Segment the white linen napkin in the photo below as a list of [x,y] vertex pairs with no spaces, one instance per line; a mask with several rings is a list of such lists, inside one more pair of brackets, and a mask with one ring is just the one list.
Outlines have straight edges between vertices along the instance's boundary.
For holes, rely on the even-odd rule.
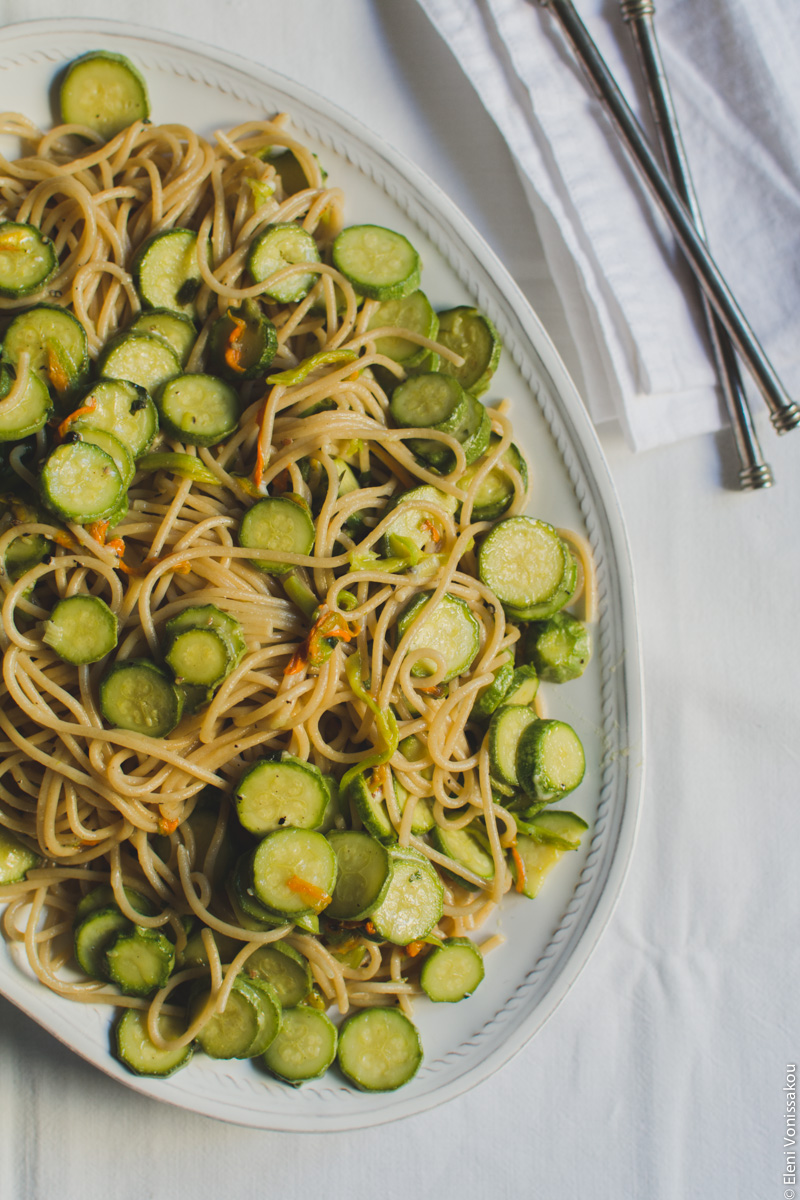
[[[564,303],[584,379],[577,380],[595,423],[619,417],[634,449],[643,449],[719,428],[724,422],[713,365],[707,349],[695,284],[670,232],[580,70],[554,16],[528,0],[418,0],[462,66],[510,146],[543,237],[549,267]],[[800,393],[800,5],[796,0],[659,0],[656,27],[713,256],[792,398]],[[632,40],[615,0],[576,0],[576,7],[635,112],[656,144]],[[747,383],[752,408],[764,412],[756,387]]]

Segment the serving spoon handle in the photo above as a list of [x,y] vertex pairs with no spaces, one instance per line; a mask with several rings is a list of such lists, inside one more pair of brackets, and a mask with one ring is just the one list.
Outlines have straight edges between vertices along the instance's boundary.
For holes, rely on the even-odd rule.
[[713,259],[686,206],[660,166],[645,135],[591,37],[570,0],[528,0],[550,10],[556,18],[611,119],[624,145],[649,185],[658,204],[669,223],[704,293],[754,378],[770,410],[770,420],[778,433],[784,433],[800,424],[800,406],[790,399]]

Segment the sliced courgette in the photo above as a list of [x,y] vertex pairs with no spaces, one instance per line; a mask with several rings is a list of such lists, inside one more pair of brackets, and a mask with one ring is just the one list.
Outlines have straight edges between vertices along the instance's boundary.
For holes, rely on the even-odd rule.
[[[366,331],[387,327],[395,327],[419,334],[435,341],[438,329],[438,318],[426,295],[419,289],[402,298],[387,300],[379,305],[367,324]],[[400,335],[379,338],[376,343],[376,352],[402,365],[406,370],[420,365],[429,353],[428,349]]]
[[525,516],[502,519],[485,537],[479,550],[478,565],[480,580],[494,592],[509,615],[518,620],[530,620],[548,617],[566,604],[575,588],[577,573],[575,562],[566,544],[552,526],[543,521]]
[[158,415],[154,404],[145,388],[124,380],[109,380],[100,380],[83,396],[76,421],[84,429],[89,428],[106,431],[114,436],[126,446],[134,459],[139,458],[148,449],[158,430]]
[[53,450],[43,464],[39,481],[42,498],[46,506],[58,516],[77,523],[86,524],[109,518],[114,514],[125,494],[125,487],[116,465],[110,455],[99,447],[88,442],[76,441],[62,444]]
[[501,784],[514,789],[520,785],[517,759],[520,740],[525,729],[538,721],[535,712],[528,705],[501,705],[492,716],[489,727],[489,746],[490,767],[492,778]]
[[340,1069],[360,1090],[375,1092],[395,1090],[409,1081],[416,1073],[422,1061],[422,1047],[418,1031],[413,1024],[398,1008],[365,1008],[348,1018],[340,1031],[337,1056]]
[[114,339],[102,353],[98,362],[98,373],[102,378],[127,381],[143,388],[150,394],[154,394],[170,380],[181,374],[181,366],[173,347],[161,337],[150,333],[127,332]]
[[[52,413],[53,408],[48,388],[39,374],[31,372],[28,377],[25,389],[12,406],[8,407],[6,403],[0,403],[0,442],[13,442],[20,441],[44,428]],[[3,365],[0,369],[0,402],[4,402],[15,383],[13,370]]]
[[[478,486],[473,500],[472,519],[476,521],[495,520],[502,516],[513,503],[515,496],[515,485],[506,468],[511,468],[519,474],[523,489],[527,488],[528,476],[527,463],[516,446],[511,444],[495,466],[491,468]],[[484,457],[472,463],[459,481],[459,487],[466,490],[470,487],[475,473],[480,469]],[[500,440],[492,434],[486,453],[491,453]]]
[[230,308],[213,324],[209,338],[209,354],[214,372],[230,382],[261,377],[265,374],[278,349],[277,331],[274,325],[261,311],[253,300],[245,300],[242,305]]
[[315,915],[330,903],[336,883],[337,863],[334,851],[325,836],[315,831],[283,827],[268,834],[258,845],[252,855],[251,866],[253,889],[256,900],[266,908],[276,913],[294,918],[307,914]]
[[388,890],[392,874],[392,861],[385,847],[368,833],[354,830],[328,832],[328,839],[335,852],[338,866],[336,885],[331,903],[326,910],[326,915],[338,920],[357,921],[365,917],[382,902]]
[[591,648],[588,630],[583,623],[566,613],[558,612],[547,621],[534,623],[527,632],[524,641],[524,652],[537,670],[541,678],[548,682],[562,683],[579,677],[584,671],[591,657]]
[[131,929],[123,930],[116,934],[106,947],[104,953],[104,976],[119,987],[124,994],[145,997],[165,985],[174,966],[175,958],[174,946],[164,934],[156,929],[135,926]]
[[263,1055],[263,1061],[270,1072],[286,1082],[294,1085],[323,1076],[336,1056],[337,1042],[337,1029],[324,1013],[308,1005],[301,1005],[284,1010],[281,1029]]
[[484,965],[482,953],[471,940],[460,936],[445,940],[441,946],[434,949],[426,959],[420,973],[420,985],[432,1001],[452,1003],[461,1001],[472,994],[484,978]]
[[370,919],[378,935],[394,944],[404,946],[427,937],[441,918],[443,910],[444,890],[438,874],[424,855],[409,847],[391,846],[389,850],[393,869],[389,887],[382,901],[372,912]]
[[[188,1064],[193,1054],[193,1043],[174,1049],[165,1049],[154,1044],[150,1038],[148,1031],[146,1010],[129,1008],[124,1010],[116,1025],[115,1038],[117,1058],[133,1073],[141,1076],[162,1078],[167,1077]],[[161,1013],[158,1020],[158,1031],[164,1038],[177,1040],[186,1031],[179,1018]]]
[[23,881],[28,871],[38,866],[41,860],[39,855],[33,851],[11,831],[0,827],[0,886]]
[[394,231],[377,225],[360,225],[347,227],[336,236],[332,247],[333,264],[360,294],[382,302],[404,298],[419,287],[421,264],[418,253],[408,239]]
[[[259,501],[248,510],[242,519],[239,530],[239,543],[244,548],[275,551],[307,556],[313,548],[316,532],[313,518],[305,503],[281,496],[271,496]],[[294,564],[253,557],[252,566],[270,574],[285,575],[294,569]]]
[[582,780],[585,772],[585,758],[582,743],[572,727],[562,721],[550,719],[533,721],[521,732],[517,755],[517,767],[520,785],[527,794],[537,800],[554,801],[576,788]]
[[65,661],[78,665],[99,661],[114,649],[117,643],[118,620],[115,614],[101,598],[90,595],[76,595],[61,600],[56,604],[44,626],[42,640],[53,649]]
[[183,698],[179,689],[168,675],[154,663],[145,659],[133,659],[115,663],[100,681],[100,707],[104,717],[112,726],[153,737],[166,737],[178,723],[182,714]]
[[11,298],[25,297],[40,290],[54,272],[58,264],[55,248],[51,240],[43,235],[36,227],[29,224],[10,221],[0,221],[0,296]]
[[175,228],[156,233],[137,251],[131,269],[135,285],[145,308],[162,309],[181,313],[193,319],[196,315],[195,298],[202,281],[197,255],[197,233],[189,229]]
[[3,339],[3,360],[10,365],[17,368],[21,353],[26,352],[30,357],[30,369],[38,373],[53,394],[61,401],[69,399],[76,393],[88,375],[89,368],[88,340],[85,330],[77,318],[64,309],[53,305],[40,304],[16,315],[8,326]]
[[[247,266],[254,281],[258,283],[268,281],[273,275],[287,267],[320,261],[319,251],[313,236],[296,223],[279,223],[267,227],[255,240],[248,255]],[[278,303],[289,303],[302,300],[317,280],[317,272],[295,272],[286,278],[266,287],[263,294]]]
[[459,368],[445,358],[441,360],[440,370],[457,378],[464,388],[477,397],[486,391],[499,362],[502,346],[498,332],[491,321],[477,309],[467,306],[459,306],[439,314],[439,332],[436,340],[459,355],[466,361]]
[[285,1009],[294,1007],[306,999],[313,986],[313,979],[309,963],[305,956],[284,942],[279,941],[257,948],[247,960],[244,970],[249,979],[259,978],[272,985],[281,1004]]
[[144,333],[161,337],[172,347],[181,365],[185,366],[197,337],[197,330],[191,318],[184,313],[172,311],[164,308],[154,308],[141,312],[130,326],[129,332]]
[[135,121],[147,121],[150,110],[146,81],[126,56],[105,51],[93,51],[82,56],[71,63],[61,84],[59,95],[60,108],[63,122],[88,127],[108,141]]
[[315,829],[322,823],[330,797],[321,772],[311,764],[292,759],[276,762],[266,759],[251,764],[241,777],[234,792],[237,814],[241,825],[251,833],[262,835],[286,825],[304,829]]
[[[406,647],[406,653],[419,650],[432,650],[443,658],[443,673],[439,682],[444,683],[467,671],[480,648],[480,625],[466,602],[445,592],[435,607],[424,615],[412,632]],[[422,593],[411,601],[399,616],[397,624],[398,638],[402,637],[426,606],[432,593]],[[437,659],[423,657],[417,660],[411,670],[412,677],[423,677],[434,674],[438,669]]]

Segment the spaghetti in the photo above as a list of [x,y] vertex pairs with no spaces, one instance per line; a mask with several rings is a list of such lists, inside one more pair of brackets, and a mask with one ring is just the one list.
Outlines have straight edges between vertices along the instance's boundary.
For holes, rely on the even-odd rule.
[[[7,316],[41,302],[67,309],[83,325],[93,360],[142,310],[130,264],[153,233],[180,228],[196,231],[198,333],[184,370],[204,371],[212,327],[233,306],[254,300],[276,328],[277,348],[268,376],[241,383],[239,427],[222,442],[205,448],[162,433],[160,450],[195,461],[194,478],[166,467],[138,472],[128,491],[128,513],[112,530],[28,514],[0,534],[0,563],[17,538],[45,538],[53,551],[15,578],[3,575],[3,684],[0,705],[0,825],[41,856],[24,880],[0,888],[4,931],[45,986],[78,1002],[147,1009],[150,1038],[157,1047],[186,1045],[227,1004],[235,980],[258,948],[281,940],[308,959],[319,1004],[340,1010],[390,1004],[411,1012],[420,948],[377,943],[364,921],[344,928],[323,918],[319,934],[287,921],[259,928],[243,918],[220,874],[231,842],[241,840],[231,796],[243,772],[257,760],[289,754],[340,780],[374,759],[368,783],[400,846],[412,846],[443,872],[444,912],[428,943],[478,930],[512,887],[509,851],[518,833],[513,813],[492,782],[483,731],[471,720],[473,705],[514,651],[520,632],[477,571],[475,543],[492,523],[471,519],[477,493],[512,445],[512,425],[500,406],[489,410],[493,443],[464,486],[465,449],[453,434],[424,431],[452,455],[453,469],[443,476],[411,452],[408,430],[391,427],[388,392],[405,371],[380,346],[399,337],[458,366],[460,356],[434,338],[395,326],[369,328],[380,305],[362,297],[329,260],[330,245],[343,225],[344,196],[326,183],[315,156],[291,134],[286,117],[248,122],[206,141],[184,126],[135,123],[106,143],[84,127],[60,126],[44,134],[18,113],[3,115],[0,132],[21,139],[24,153],[12,161],[0,158],[2,219],[31,223],[54,242],[59,266],[39,295],[0,299]],[[215,605],[241,624],[247,650],[210,698],[163,739],[108,725],[97,698],[106,663],[72,666],[43,641],[42,628],[57,601],[79,594],[102,598],[118,619],[117,662],[160,658],[167,623],[189,605]],[[194,926],[201,930],[206,962],[179,969],[153,998],[124,995],[107,982],[78,975],[73,964],[73,915],[83,897],[106,885],[124,918],[169,935],[180,961]],[[465,603],[478,626],[478,650],[468,669],[442,685],[443,663],[431,649],[409,649],[413,628],[398,636],[397,619],[423,590],[432,610],[447,596]],[[241,546],[236,532],[255,499],[290,495],[314,513],[314,547],[309,554]],[[248,251],[260,231],[291,222],[315,238],[321,261],[287,265],[255,284],[247,272]],[[385,551],[397,497],[418,484],[436,488],[441,501],[411,500],[432,534],[415,562],[399,563]],[[426,804],[441,830],[479,829],[492,870],[481,875],[411,829],[418,804]],[[9,455],[8,474],[22,487],[37,482],[33,464],[57,434],[45,429]],[[164,1037],[159,1015],[182,1016],[181,988],[200,978],[209,988],[207,1001],[175,1038]],[[298,303],[276,304],[265,289],[309,271],[316,281]],[[275,149],[290,153],[304,174],[303,186],[289,194]],[[506,515],[522,513],[527,499],[524,477],[510,466],[514,495]],[[13,390],[0,405],[13,405],[24,388],[29,364],[20,361]],[[332,819],[336,827],[360,826],[346,800]],[[362,486],[342,495],[341,463],[353,470]],[[574,537],[587,583],[584,594],[592,604],[591,563]],[[208,836],[200,838],[194,816],[210,809],[214,816]],[[266,559],[280,563],[283,576],[258,569]],[[69,433],[69,410],[61,403],[60,434]],[[148,900],[145,914],[131,900],[131,889]],[[424,656],[433,661],[433,673],[414,671]]]

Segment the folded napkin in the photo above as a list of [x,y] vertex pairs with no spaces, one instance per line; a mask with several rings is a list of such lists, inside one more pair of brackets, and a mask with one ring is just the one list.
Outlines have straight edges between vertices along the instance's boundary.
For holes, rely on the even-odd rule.
[[[528,0],[418,0],[462,66],[511,149],[543,237],[548,264],[563,301],[584,377],[577,380],[595,423],[619,418],[634,449],[644,449],[719,428],[724,422],[714,368],[708,352],[695,284],[670,232],[583,75],[553,15]],[[656,27],[712,254],[789,393],[797,400],[800,391],[800,6],[796,0],[658,0]],[[631,35],[615,0],[576,0],[576,7],[635,113],[656,144]],[[757,389],[747,383],[753,411],[764,411]]]

